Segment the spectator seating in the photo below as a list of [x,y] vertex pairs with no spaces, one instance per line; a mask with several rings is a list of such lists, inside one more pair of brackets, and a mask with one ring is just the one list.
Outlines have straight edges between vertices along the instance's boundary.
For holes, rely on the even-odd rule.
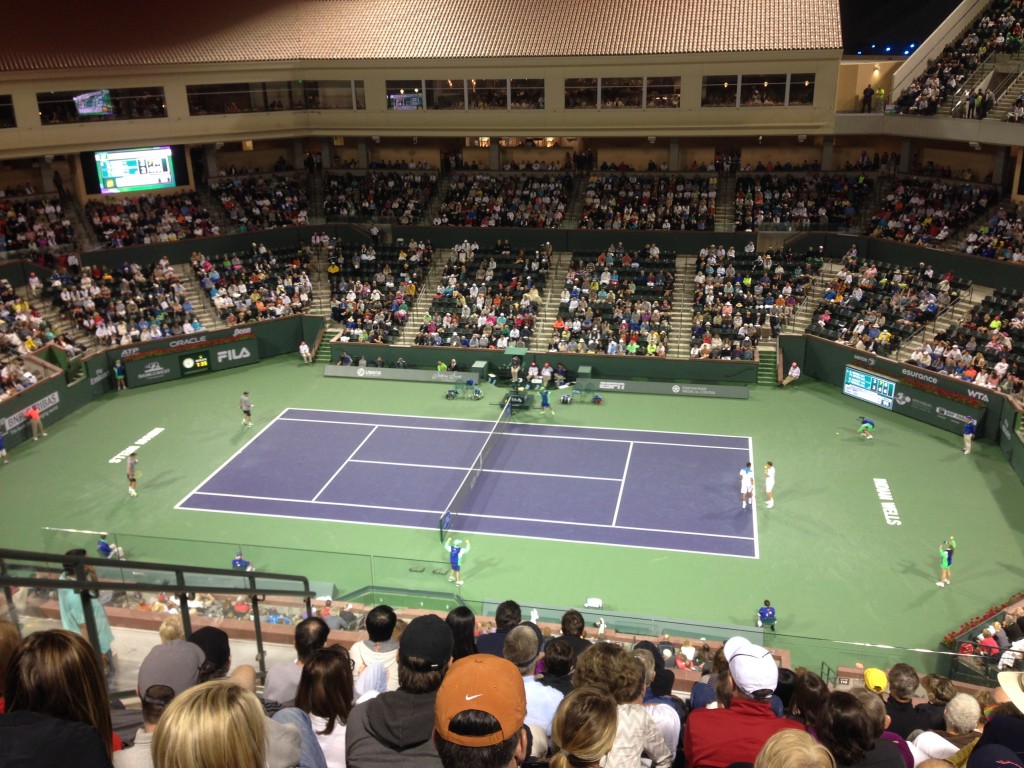
[[1024,388],[1024,290],[1000,290],[988,296],[958,325],[951,325],[920,345],[912,354],[910,362],[933,371],[974,383],[979,386],[1019,396]]
[[917,244],[940,245],[949,239],[955,232],[986,213],[997,195],[996,190],[988,185],[944,179],[912,177],[897,179],[892,190],[884,199],[881,207],[872,218],[866,233],[872,236]]
[[65,215],[59,199],[32,195],[24,196],[19,194],[0,196],[0,254],[22,250],[39,251],[73,244],[75,240],[75,231],[70,221]]
[[1024,262],[1024,203],[1014,205],[1011,201],[998,206],[983,225],[973,230],[967,235],[963,247],[965,253],[986,258],[1017,262]]
[[579,223],[580,229],[677,230],[713,231],[716,209],[717,179],[714,174],[683,176],[640,174],[602,174],[591,176],[584,194],[584,204]]
[[695,288],[693,298],[693,317],[690,332],[690,357],[705,359],[753,359],[753,349],[763,334],[778,335],[782,324],[793,315],[806,294],[811,277],[820,269],[821,261],[814,251],[800,258],[791,250],[758,254],[752,241],[738,254],[733,247],[713,246],[702,249],[695,264]]
[[996,0],[977,21],[954,41],[947,45],[939,56],[897,98],[895,104],[899,113],[929,116],[935,114],[942,100],[956,91],[987,56],[993,53],[1015,53],[1020,49],[1021,41],[1019,27],[1023,15],[1015,0]]
[[253,243],[248,250],[207,257],[200,253],[193,253],[190,261],[192,270],[202,289],[210,298],[220,317],[229,325],[241,324],[262,319],[272,319],[292,314],[300,314],[309,311],[313,300],[313,286],[310,276],[312,265],[308,251],[302,247],[273,252],[263,244]]
[[881,262],[864,262],[853,247],[844,258],[843,267],[826,287],[807,332],[867,351],[885,355],[893,353],[910,337],[924,330],[925,326],[947,311],[971,286],[971,281],[958,279],[951,273],[939,275],[927,264],[911,269]]
[[196,193],[180,193],[173,195],[149,195],[136,198],[120,198],[116,200],[89,201],[85,206],[86,216],[90,220],[97,235],[108,248],[173,241],[220,234],[217,226],[210,221],[209,213]]
[[329,173],[325,175],[324,190],[324,213],[329,221],[374,218],[378,217],[390,219],[399,224],[413,224],[424,214],[427,204],[437,187],[438,175],[436,171],[423,171],[401,172],[389,170],[363,173]]
[[211,189],[219,199],[227,215],[234,224],[243,231],[252,231],[307,223],[309,202],[305,188],[305,180],[296,173],[276,175],[241,176],[231,178],[220,178],[211,183]]
[[324,245],[329,249],[328,275],[331,287],[331,315],[334,322],[342,324],[345,330],[341,340],[377,343],[394,343],[408,319],[409,306],[419,291],[432,262],[433,254],[431,244],[413,241],[386,245],[344,246],[340,243],[327,241]]
[[55,273],[49,291],[50,299],[60,310],[62,317],[94,338],[98,345],[120,345],[148,341],[165,337],[192,333],[203,328],[195,316],[183,284],[164,256],[158,263],[144,267],[126,261],[115,269],[94,266],[83,270],[77,279],[67,270]]
[[415,338],[417,345],[499,348],[524,345],[532,333],[550,262],[550,246],[528,255],[523,249],[515,250],[507,239],[487,252],[466,241],[456,246],[445,267],[441,284],[437,286],[434,297]]
[[817,174],[805,175],[767,173],[759,175],[741,175],[736,178],[735,230],[740,231],[767,228],[804,228],[812,224],[830,226],[849,227],[874,187],[874,179],[864,174]]
[[546,227],[551,229],[561,225],[572,189],[571,174],[501,173],[497,174],[479,173],[456,173],[451,178],[448,190],[433,221],[434,225],[467,226]]
[[672,300],[675,281],[675,254],[650,245],[639,254],[625,250],[620,242],[603,251],[575,252],[564,282],[557,316],[548,344],[548,351],[666,356],[672,325]]

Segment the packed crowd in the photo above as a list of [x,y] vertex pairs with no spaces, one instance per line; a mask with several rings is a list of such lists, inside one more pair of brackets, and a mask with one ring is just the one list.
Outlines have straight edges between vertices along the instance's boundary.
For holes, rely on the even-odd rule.
[[155,264],[144,266],[126,261],[116,268],[102,267],[98,265],[82,270],[77,276],[68,270],[52,272],[48,294],[63,318],[93,338],[99,345],[121,345],[192,333],[203,329],[187,296],[185,285],[164,256]]
[[190,263],[194,276],[222,319],[229,325],[244,324],[255,320],[270,319],[308,312],[313,300],[312,266],[309,254],[305,249],[296,249],[276,254],[264,244],[253,242],[247,251],[228,253],[210,258],[198,252],[191,254]]
[[892,353],[908,338],[923,330],[925,326],[947,311],[971,283],[957,279],[952,273],[938,274],[931,266],[922,262],[915,269],[864,261],[854,245],[844,256],[842,267],[826,287],[807,332],[826,336],[835,341],[869,352],[886,355]]
[[[958,90],[984,59],[992,53],[1016,53],[1020,48],[1023,37],[1021,22],[1024,18],[1024,11],[1017,0],[996,0],[962,35],[945,47],[942,53],[896,98],[896,108],[904,114],[934,115],[943,100]],[[984,94],[981,110],[984,117]]]
[[841,174],[800,176],[789,174],[766,173],[760,176],[739,175],[736,184],[735,219],[735,231],[756,230],[768,227],[802,228],[814,224],[826,227],[848,227],[875,186],[873,179],[862,174],[849,176]]
[[456,173],[451,178],[448,190],[433,220],[434,225],[496,227],[558,227],[563,220],[572,188],[572,177],[568,174],[551,175],[545,174],[516,174]]
[[[573,608],[563,613],[558,630],[546,632],[511,599],[499,604],[489,628],[466,606],[403,621],[389,605],[377,605],[351,623],[328,606],[308,613],[294,625],[295,660],[269,667],[261,690],[253,666],[232,664],[231,638],[218,626],[204,626],[185,636],[179,616],[170,616],[160,627],[160,640],[140,663],[135,682],[142,709],[123,709],[108,695],[108,680],[116,665],[109,622],[100,601],[66,588],[57,590],[64,629],[36,631],[22,640],[15,625],[0,620],[0,749],[9,768],[37,766],[196,768],[370,768],[398,764],[415,768],[510,768],[546,765],[556,768],[626,768],[632,766],[711,768],[746,765],[756,768],[916,768],[931,760],[960,768],[1013,768],[1024,746],[1024,692],[1019,671],[1000,674],[998,687],[965,694],[948,677],[920,674],[908,663],[863,669],[843,691],[808,669],[782,667],[770,650],[737,635],[720,644],[644,640],[631,644],[605,641],[603,625],[588,639],[585,618]],[[1009,616],[985,631],[982,647],[991,659],[1024,635],[1024,619]],[[99,655],[79,633],[85,610],[92,612],[101,646]],[[687,702],[674,693],[678,669],[698,674]],[[357,627],[359,635],[348,647],[332,641],[331,630]]]
[[220,234],[219,227],[210,220],[209,213],[195,193],[181,193],[173,195],[158,195],[152,194],[135,198],[120,198],[116,200],[90,201],[85,206],[86,217],[91,223],[95,232],[105,246],[109,248],[174,241]]
[[716,210],[717,178],[713,175],[691,176],[655,176],[632,174],[603,174],[591,178],[584,193],[584,201],[579,224],[580,229],[685,230],[713,231]]
[[639,252],[628,251],[621,243],[613,244],[599,253],[575,253],[566,275],[558,312],[547,347],[550,352],[595,353],[666,357],[671,332],[672,302],[675,279],[675,254],[662,253],[658,245],[649,245]]
[[922,342],[909,358],[912,364],[986,388],[1018,396],[1024,391],[1024,302],[1018,294],[1006,292],[986,297],[958,326],[952,326]]
[[219,199],[231,223],[242,231],[253,231],[308,223],[308,203],[304,180],[294,175],[259,175],[219,179],[211,183],[211,190]]
[[867,227],[868,235],[909,243],[929,245],[941,245],[960,229],[986,213],[999,194],[994,187],[972,183],[961,183],[949,180],[911,177],[898,179]]
[[[24,357],[44,345],[52,343],[63,349],[70,355],[77,354],[80,350],[69,342],[62,334],[58,335],[38,310],[34,310],[26,297],[18,295],[11,283],[5,279],[0,279],[0,399],[4,399],[37,383],[37,376],[25,366]],[[34,272],[29,277],[40,284]]]
[[404,225],[416,223],[424,213],[427,204],[437,187],[438,175],[436,171],[399,173],[392,171],[373,171],[363,174],[346,173],[342,174],[330,173],[324,176],[324,213],[328,220],[383,217]]
[[418,345],[499,348],[525,346],[533,331],[552,251],[550,244],[528,255],[523,249],[515,250],[507,239],[499,243],[488,253],[468,241],[456,245],[444,269],[441,283],[437,286],[430,307],[423,318],[414,342]]
[[1015,206],[1009,203],[1003,203],[996,208],[985,224],[970,232],[965,239],[963,251],[968,254],[1005,261],[1024,262],[1024,202]]
[[376,247],[368,244],[348,248],[324,235],[314,236],[313,248],[325,248],[328,252],[327,272],[331,290],[331,316],[334,321],[345,326],[341,340],[374,343],[393,343],[398,333],[408,320],[409,307],[418,292],[433,259],[433,250],[430,243],[413,240],[393,246]]
[[692,325],[690,331],[690,357],[696,359],[753,359],[753,352],[764,331],[776,336],[787,319],[792,317],[805,296],[812,278],[821,268],[820,253],[812,251],[800,259],[791,249],[758,253],[751,241],[740,254],[732,247],[710,246],[701,250],[696,261]]
[[0,253],[23,250],[42,251],[59,246],[73,245],[75,241],[74,227],[64,212],[60,199],[0,195]]

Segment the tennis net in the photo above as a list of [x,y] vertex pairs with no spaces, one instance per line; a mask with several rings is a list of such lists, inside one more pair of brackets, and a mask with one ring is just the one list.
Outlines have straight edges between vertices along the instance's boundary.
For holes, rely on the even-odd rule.
[[501,412],[462,482],[456,491],[439,521],[439,530],[442,544],[454,520],[462,511],[477,481],[482,473],[484,464],[489,454],[506,430],[507,426],[511,420],[512,410],[510,403],[504,403]]

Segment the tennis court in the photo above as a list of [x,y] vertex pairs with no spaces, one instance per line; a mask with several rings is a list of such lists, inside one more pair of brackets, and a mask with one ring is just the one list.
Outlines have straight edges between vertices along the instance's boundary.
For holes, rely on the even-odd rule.
[[324,520],[425,529],[436,533],[440,516],[451,511],[451,531],[754,558],[758,557],[756,509],[740,507],[738,471],[753,456],[750,437],[676,433],[524,423],[501,417],[496,422],[288,408],[266,426],[176,506],[180,509]]

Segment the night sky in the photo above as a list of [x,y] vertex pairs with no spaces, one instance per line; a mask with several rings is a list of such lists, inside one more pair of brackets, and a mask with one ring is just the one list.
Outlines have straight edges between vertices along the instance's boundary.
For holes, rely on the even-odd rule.
[[[912,53],[959,4],[959,0],[896,0],[840,0],[844,51],[847,55],[856,55],[859,51],[865,56],[903,56],[905,52]],[[886,53],[886,47],[892,49]]]

